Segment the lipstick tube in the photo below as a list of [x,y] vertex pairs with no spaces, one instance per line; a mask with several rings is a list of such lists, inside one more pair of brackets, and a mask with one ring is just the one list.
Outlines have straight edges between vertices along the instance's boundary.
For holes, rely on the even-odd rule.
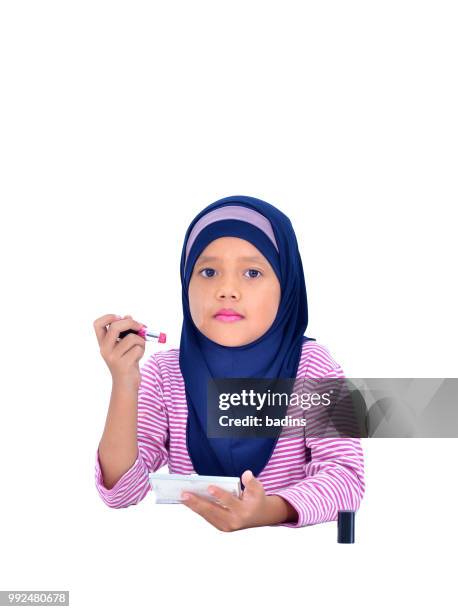
[[119,333],[118,339],[124,338],[127,334],[132,333],[136,334],[144,338],[145,341],[155,341],[159,343],[166,343],[166,334],[162,332],[158,332],[154,331],[148,327],[143,326],[140,330],[127,329]]

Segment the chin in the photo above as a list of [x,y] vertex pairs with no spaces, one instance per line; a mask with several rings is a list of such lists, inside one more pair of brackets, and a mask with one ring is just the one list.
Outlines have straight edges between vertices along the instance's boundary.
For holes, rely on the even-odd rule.
[[219,334],[215,334],[213,338],[214,341],[221,345],[234,347],[248,344],[253,341],[249,338],[244,338],[234,334],[228,333],[224,335]]
[[219,329],[216,333],[215,330],[205,330],[201,329],[201,332],[211,340],[216,343],[225,346],[239,346],[243,344],[246,344],[250,341],[243,338],[238,334],[231,333],[229,330],[223,334]]

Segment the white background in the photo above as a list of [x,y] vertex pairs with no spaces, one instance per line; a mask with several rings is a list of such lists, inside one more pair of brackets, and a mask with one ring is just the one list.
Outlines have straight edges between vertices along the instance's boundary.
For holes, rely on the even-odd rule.
[[[100,355],[92,324],[103,313],[128,314],[168,333],[166,349],[179,346],[182,319],[179,260],[185,231],[194,215],[214,200],[233,194],[253,195],[280,207],[293,221],[301,250],[309,300],[309,326],[306,333],[326,345],[349,377],[457,377],[456,223],[452,211],[457,202],[457,11],[455,2],[327,2],[211,1],[139,2],[25,2],[17,0],[0,4],[0,124],[2,301],[0,489],[0,589],[69,589],[72,610],[150,610],[162,599],[162,609],[245,610],[309,609],[382,610],[410,605],[450,609],[456,605],[455,583],[457,534],[456,439],[365,440],[367,490],[356,519],[356,545],[337,545],[336,522],[297,529],[266,527],[231,533],[220,532],[184,506],[156,506],[150,494],[138,505],[116,511],[104,505],[94,486],[94,459],[108,407],[112,379]],[[148,342],[144,359],[159,346]]]

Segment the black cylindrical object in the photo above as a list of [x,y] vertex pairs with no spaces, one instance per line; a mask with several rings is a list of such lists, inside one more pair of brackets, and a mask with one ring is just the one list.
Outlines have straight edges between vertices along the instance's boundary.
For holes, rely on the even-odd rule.
[[337,543],[354,543],[355,511],[347,510],[338,511],[338,534]]
[[120,332],[118,337],[119,337],[120,340],[130,333],[134,333],[138,335],[138,331],[132,329],[128,329]]

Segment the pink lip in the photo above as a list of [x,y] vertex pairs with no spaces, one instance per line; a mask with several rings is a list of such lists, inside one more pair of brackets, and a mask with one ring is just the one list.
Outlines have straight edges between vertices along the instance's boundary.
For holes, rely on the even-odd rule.
[[243,316],[239,315],[229,314],[231,315],[225,314],[218,314],[214,317],[218,320],[222,322],[233,322],[238,321],[244,318]]
[[231,308],[221,308],[214,316],[217,320],[222,322],[229,323],[239,321],[244,318],[242,315],[235,310]]

